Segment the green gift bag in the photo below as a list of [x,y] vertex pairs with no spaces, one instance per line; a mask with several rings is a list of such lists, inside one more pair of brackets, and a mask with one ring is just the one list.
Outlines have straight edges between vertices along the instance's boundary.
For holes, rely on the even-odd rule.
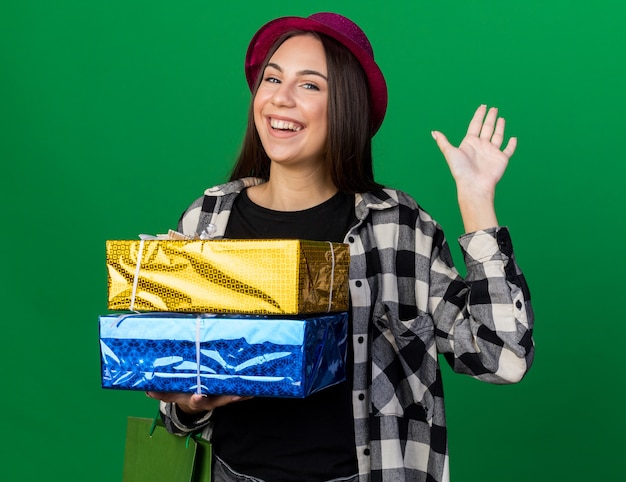
[[181,437],[169,433],[159,419],[128,417],[123,474],[123,482],[153,482],[161,480],[171,482],[209,482],[211,478],[211,450],[210,443],[196,436]]

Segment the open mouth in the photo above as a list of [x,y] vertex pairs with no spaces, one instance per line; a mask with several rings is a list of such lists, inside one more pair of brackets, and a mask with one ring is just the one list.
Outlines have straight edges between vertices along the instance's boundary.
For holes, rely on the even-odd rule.
[[286,131],[298,132],[298,131],[302,130],[303,126],[297,123],[280,120],[270,118],[269,122],[271,127],[275,130]]

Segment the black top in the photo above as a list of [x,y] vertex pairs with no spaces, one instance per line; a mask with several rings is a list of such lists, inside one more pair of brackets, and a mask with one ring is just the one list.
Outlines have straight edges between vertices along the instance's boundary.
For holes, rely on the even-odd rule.
[[[321,390],[303,399],[275,398],[254,398],[215,409],[211,419],[214,423],[212,442],[215,453],[238,472],[268,481],[321,481],[353,475],[358,472],[356,458],[351,398],[351,367],[347,367],[348,381]],[[253,203],[244,191],[236,198],[225,234],[225,238],[277,238],[343,242],[345,235],[356,220],[354,210],[354,196],[340,192],[320,205],[303,211],[283,212],[266,209]],[[349,351],[348,361],[353,357]]]

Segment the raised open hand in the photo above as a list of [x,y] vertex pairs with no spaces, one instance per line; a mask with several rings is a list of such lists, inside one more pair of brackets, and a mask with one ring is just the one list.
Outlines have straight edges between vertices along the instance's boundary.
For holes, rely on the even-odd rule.
[[454,147],[440,131],[433,131],[433,136],[436,141],[448,164],[459,192],[471,196],[494,195],[496,185],[503,175],[508,163],[509,158],[513,155],[517,144],[517,139],[513,136],[502,151],[501,147],[504,139],[505,119],[499,116],[497,107],[492,107],[487,111],[486,105],[481,105],[475,112],[466,134],[459,147]]
[[457,187],[458,200],[465,228],[469,232],[496,226],[498,222],[496,217],[494,204],[496,183],[500,180],[517,145],[517,139],[512,137],[501,151],[504,138],[505,120],[498,116],[498,108],[492,107],[487,111],[486,105],[481,105],[475,112],[466,134],[459,147],[454,147],[441,132],[433,130],[432,134],[448,164]]

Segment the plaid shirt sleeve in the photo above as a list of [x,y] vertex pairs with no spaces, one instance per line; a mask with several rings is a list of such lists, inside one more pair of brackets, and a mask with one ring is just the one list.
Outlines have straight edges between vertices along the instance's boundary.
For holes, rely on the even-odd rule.
[[517,383],[526,374],[532,362],[534,351],[532,336],[532,322],[533,316],[527,284],[514,258],[513,249],[508,229],[503,226],[464,235],[459,239],[467,270],[466,279],[461,279],[451,265],[449,251],[444,241],[434,247],[431,271],[430,310],[436,323],[437,347],[439,352],[443,353],[454,370],[491,383]]

